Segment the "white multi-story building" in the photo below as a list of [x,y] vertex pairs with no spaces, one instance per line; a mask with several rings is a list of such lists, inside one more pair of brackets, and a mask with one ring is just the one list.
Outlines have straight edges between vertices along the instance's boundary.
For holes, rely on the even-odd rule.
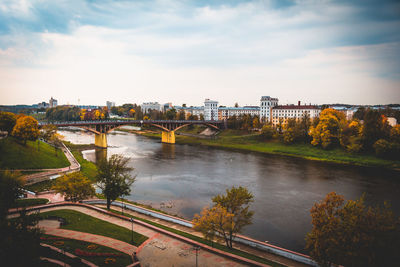
[[115,106],[115,102],[107,101],[106,100],[106,104],[108,111],[112,110],[110,109]]
[[262,96],[260,102],[260,110],[259,115],[261,120],[263,120],[267,122],[270,121],[271,113],[272,108],[278,105],[278,98],[272,98],[269,96]]
[[54,100],[51,96],[51,99],[49,101],[49,107],[52,108],[57,106],[58,102],[55,98]]
[[272,115],[271,120],[273,125],[276,125],[280,123],[284,124],[288,121],[287,120],[292,118],[296,119],[300,119],[305,115],[307,114],[312,121],[315,117],[319,117],[321,110],[318,106],[312,105],[301,105],[299,100],[297,107],[296,105],[288,105],[276,106],[272,108]]
[[207,120],[218,120],[218,101],[211,100],[209,99],[205,99],[204,106],[204,119]]
[[246,106],[242,107],[219,107],[218,112],[218,116],[219,120],[225,120],[229,118],[230,117],[234,116],[238,117],[238,116],[247,114],[248,115],[255,116],[259,116],[260,112],[260,107],[256,106]]
[[142,112],[144,113],[148,113],[149,110],[154,110],[161,111],[163,110],[161,104],[160,104],[157,102],[146,102],[141,105]]

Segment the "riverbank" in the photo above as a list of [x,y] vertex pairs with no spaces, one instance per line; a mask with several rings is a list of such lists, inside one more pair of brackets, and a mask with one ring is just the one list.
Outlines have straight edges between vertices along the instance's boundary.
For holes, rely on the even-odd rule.
[[[233,150],[257,152],[260,153],[287,156],[319,161],[360,166],[379,167],[396,170],[400,170],[400,161],[382,159],[370,154],[355,154],[349,153],[339,148],[328,150],[324,150],[320,148],[312,146],[311,144],[296,144],[286,145],[276,140],[270,141],[261,141],[258,134],[236,135],[231,131],[219,134],[217,139],[201,139],[189,136],[176,135],[176,143],[180,144],[197,145],[220,148]],[[147,132],[143,131],[139,132],[132,131],[132,132],[151,138],[161,139],[161,133]]]

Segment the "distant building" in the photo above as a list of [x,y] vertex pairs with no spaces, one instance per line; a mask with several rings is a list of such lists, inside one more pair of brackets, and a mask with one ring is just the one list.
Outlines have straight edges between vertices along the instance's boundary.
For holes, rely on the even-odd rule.
[[339,111],[343,112],[346,116],[347,121],[352,119],[355,112],[357,111],[358,107],[353,107],[337,106],[331,106],[331,108],[336,110]]
[[218,120],[218,101],[211,100],[209,99],[205,99],[204,106],[204,120]]
[[150,109],[151,110],[161,111],[163,110],[161,104],[160,104],[157,102],[146,102],[141,105],[142,112],[144,113],[148,113]]
[[43,101],[44,102],[38,103],[37,108],[41,109],[42,108],[48,108],[49,106],[49,104]]
[[170,101],[169,103],[165,103],[163,106],[163,110],[164,112],[172,108],[173,108],[172,104]]
[[51,96],[51,99],[49,101],[49,107],[52,108],[57,106],[58,102],[55,98],[54,100]]
[[260,102],[260,113],[259,111],[260,120],[266,121],[266,122],[270,121],[271,113],[271,109],[274,107],[278,105],[278,98],[272,98],[269,96],[262,96]]
[[296,119],[300,119],[305,115],[307,114],[310,118],[312,120],[317,117],[319,117],[321,110],[318,106],[314,105],[301,105],[300,101],[299,100],[298,105],[283,105],[279,106],[279,105],[272,108],[272,113],[271,120],[273,125],[276,125],[280,123],[278,122],[282,122],[282,124],[286,124],[287,120],[292,118]]
[[182,111],[186,112],[185,113],[185,119],[187,119],[192,115],[196,115],[199,119],[200,117],[200,115],[204,115],[204,107],[196,107],[194,106],[188,107],[174,106],[174,108],[177,112]]
[[115,102],[107,101],[106,102],[107,110],[110,111],[112,107],[116,106],[115,105]]
[[393,117],[388,117],[387,120],[388,120],[388,124],[393,127],[397,125],[397,119]]
[[259,116],[260,112],[260,107],[258,106],[245,106],[243,107],[219,107],[218,110],[218,119],[221,120],[225,120],[233,116],[237,117],[243,115]]

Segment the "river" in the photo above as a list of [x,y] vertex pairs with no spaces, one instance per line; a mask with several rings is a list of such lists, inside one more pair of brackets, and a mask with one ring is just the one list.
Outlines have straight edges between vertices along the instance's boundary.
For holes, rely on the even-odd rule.
[[[133,185],[131,194],[127,199],[144,203],[191,220],[194,214],[200,212],[203,207],[209,205],[213,196],[224,193],[225,189],[234,185],[247,187],[254,195],[255,200],[251,207],[255,212],[253,224],[245,228],[245,235],[299,252],[304,252],[305,236],[311,227],[310,209],[314,203],[323,199],[327,193],[334,191],[345,196],[346,199],[357,199],[365,192],[367,204],[382,204],[384,200],[389,200],[396,215],[400,216],[400,172],[371,168],[340,165],[293,158],[248,152],[236,152],[219,149],[196,146],[163,144],[158,140],[150,139],[142,136],[124,132],[111,132],[108,136],[107,156],[118,153],[130,158],[130,166],[136,169],[132,172],[138,177]],[[63,130],[59,131],[69,142],[85,144],[94,143],[94,137],[91,132]],[[96,158],[96,150],[83,151],[85,158],[94,162]]]

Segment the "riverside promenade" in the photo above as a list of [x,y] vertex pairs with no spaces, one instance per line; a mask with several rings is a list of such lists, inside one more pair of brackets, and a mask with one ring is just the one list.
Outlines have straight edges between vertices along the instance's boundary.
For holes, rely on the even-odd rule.
[[[198,266],[232,266],[236,267],[243,266],[261,266],[266,267],[270,265],[260,263],[235,255],[222,251],[175,234],[149,224],[136,220],[133,226],[135,231],[149,238],[137,248],[134,247],[128,248],[129,252],[136,252],[142,266],[195,266],[196,258],[196,252],[195,247],[201,248],[197,253]],[[93,206],[82,204],[66,202],[58,203],[38,206],[27,208],[28,212],[44,212],[54,210],[69,209],[77,211],[131,230],[132,224],[128,217],[115,214]],[[9,218],[18,216],[17,210],[10,210]],[[53,229],[49,233],[56,235],[58,232]],[[110,244],[105,243],[104,245],[117,249]],[[69,237],[80,239],[79,235]],[[58,233],[66,234],[68,232],[62,231]],[[290,266],[298,266],[296,265],[287,265]],[[83,234],[80,238],[84,238]]]

